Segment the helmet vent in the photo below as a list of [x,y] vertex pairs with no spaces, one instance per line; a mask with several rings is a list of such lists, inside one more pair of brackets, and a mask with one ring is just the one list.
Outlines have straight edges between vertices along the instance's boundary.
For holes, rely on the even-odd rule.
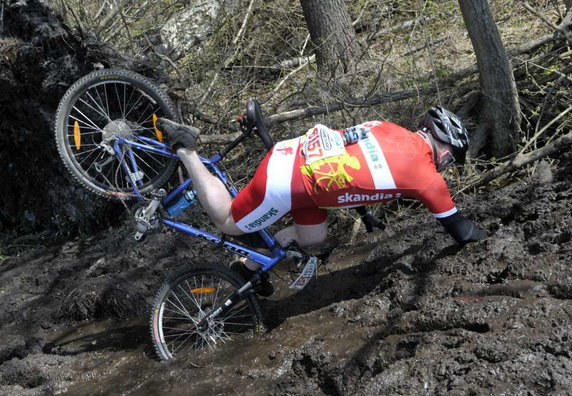
[[468,148],[469,140],[468,134],[461,121],[455,114],[439,106],[436,106],[429,109],[419,124],[428,130],[435,139],[442,142],[453,146],[455,159],[459,162],[463,162],[464,157]]

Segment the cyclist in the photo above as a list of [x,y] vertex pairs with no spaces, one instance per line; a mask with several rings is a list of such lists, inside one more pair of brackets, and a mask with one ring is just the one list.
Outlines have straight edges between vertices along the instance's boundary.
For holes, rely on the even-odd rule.
[[[382,121],[367,122],[338,132],[318,124],[300,137],[276,143],[264,158],[248,185],[233,199],[219,179],[210,174],[196,152],[198,129],[160,118],[156,126],[165,133],[193,180],[195,190],[204,209],[219,230],[229,235],[237,235],[254,232],[269,226],[288,213],[292,213],[294,224],[276,233],[276,240],[284,247],[295,240],[302,247],[322,243],[327,237],[326,208],[352,207],[389,201],[400,197],[417,199],[425,205],[453,238],[461,244],[483,239],[487,236],[469,220],[463,217],[454,205],[445,182],[439,173],[455,162],[463,163],[469,142],[468,134],[458,117],[438,105],[427,111],[420,123],[421,129],[414,133],[394,123]],[[258,264],[247,262],[248,268],[238,268],[244,276],[252,275]]]

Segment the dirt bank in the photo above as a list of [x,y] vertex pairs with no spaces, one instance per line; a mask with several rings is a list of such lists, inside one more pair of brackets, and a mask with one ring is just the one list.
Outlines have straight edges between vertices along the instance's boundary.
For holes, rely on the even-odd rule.
[[150,301],[165,277],[177,267],[202,260],[229,261],[230,257],[173,231],[151,235],[144,244],[135,244],[127,226],[59,245],[40,239],[19,242],[28,246],[25,251],[12,243],[12,255],[0,261],[0,290],[2,297],[0,363],[0,394],[100,393],[151,394],[155,392],[225,394],[416,394],[572,394],[572,314],[571,235],[572,213],[572,155],[568,154],[552,164],[552,173],[522,177],[520,182],[457,199],[460,208],[490,234],[490,239],[461,248],[420,208],[393,220],[394,237],[360,236],[351,244],[342,236],[328,266],[306,290],[293,294],[282,280],[283,269],[272,276],[278,292],[263,303],[268,332],[255,340],[240,340],[216,351],[164,364],[155,360],[149,344],[147,317]]
[[56,109],[64,93],[73,82],[99,67],[121,67],[137,71],[159,81],[165,79],[159,70],[153,70],[141,61],[130,59],[115,52],[112,48],[98,40],[93,34],[73,31],[63,23],[61,17],[41,0],[4,1],[0,11],[0,119],[0,161],[4,170],[0,175],[0,232],[16,232],[22,234],[45,231],[62,235],[75,235],[79,232],[96,232],[113,223],[122,207],[94,196],[73,182],[58,156],[53,133],[53,126]]

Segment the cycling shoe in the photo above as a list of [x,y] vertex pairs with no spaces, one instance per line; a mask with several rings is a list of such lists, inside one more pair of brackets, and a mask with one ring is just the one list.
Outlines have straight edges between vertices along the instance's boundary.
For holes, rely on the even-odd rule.
[[165,134],[169,143],[174,150],[182,147],[193,150],[196,148],[197,138],[199,137],[200,131],[197,129],[190,126],[174,122],[165,118],[159,118],[156,124],[157,128]]
[[[269,273],[263,273],[261,277],[261,281],[252,288],[258,295],[263,297],[267,297],[271,296],[274,292],[274,288],[269,279]],[[244,280],[249,281],[255,273],[255,272],[248,269],[242,262],[237,260],[230,263],[230,269],[241,276]]]

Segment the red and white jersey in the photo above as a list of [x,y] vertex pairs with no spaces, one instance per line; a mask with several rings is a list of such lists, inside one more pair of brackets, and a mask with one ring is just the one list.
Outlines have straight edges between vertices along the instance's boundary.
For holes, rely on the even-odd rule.
[[318,209],[306,191],[299,168],[300,154],[300,137],[277,143],[259,165],[251,181],[239,193],[234,199],[231,206],[231,213],[238,228],[245,232],[252,232],[260,230],[269,226],[290,212],[297,224],[308,225],[318,224],[326,220],[327,213],[324,209]]
[[372,121],[355,127],[369,130],[366,138],[341,150],[337,138],[330,132],[338,133],[318,125],[301,137],[277,143],[261,163],[250,183],[238,195],[233,202],[231,209],[233,217],[238,227],[245,232],[253,232],[267,227],[291,211],[296,224],[312,225],[325,221],[326,213],[322,208],[349,207],[385,202],[400,197],[411,198],[421,201],[437,218],[450,216],[457,211],[445,182],[436,170],[432,157],[431,149],[421,136],[390,122]]
[[318,207],[349,207],[382,202],[401,197],[412,198],[420,201],[437,217],[446,217],[453,214],[456,210],[445,182],[437,171],[433,161],[431,149],[421,136],[393,123],[374,121],[357,126],[370,129],[370,133],[356,144],[346,146],[346,154],[325,158],[320,161],[302,165],[301,169],[306,190]]

